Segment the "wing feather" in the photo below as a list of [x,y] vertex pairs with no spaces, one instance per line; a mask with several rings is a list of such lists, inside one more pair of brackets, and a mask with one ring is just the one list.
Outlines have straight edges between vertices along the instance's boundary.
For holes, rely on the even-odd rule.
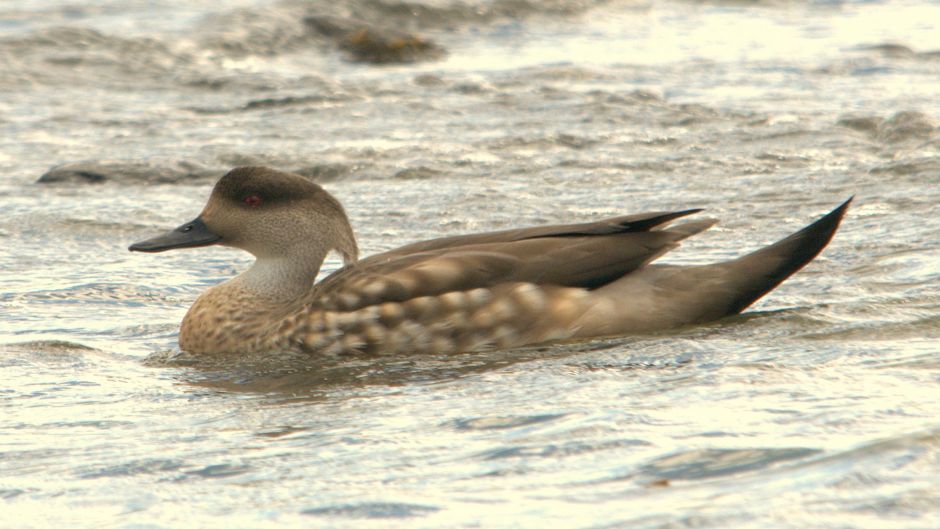
[[700,210],[688,210],[672,213],[659,212],[613,218],[592,223],[528,228],[444,238],[415,243],[364,259],[331,275],[318,284],[313,297],[347,311],[387,301],[404,301],[418,297],[439,295],[447,292],[489,288],[501,283],[518,282],[595,289],[607,284],[650,262],[677,246],[679,241],[698,231],[659,229],[667,222]]

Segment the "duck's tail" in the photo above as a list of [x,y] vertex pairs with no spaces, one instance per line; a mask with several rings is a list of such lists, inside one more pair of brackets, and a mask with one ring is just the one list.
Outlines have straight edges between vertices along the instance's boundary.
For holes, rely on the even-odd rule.
[[722,313],[714,317],[720,317],[739,313],[769,292],[816,257],[830,243],[854,196],[818,220],[799,231],[777,242],[734,260],[709,266],[709,268],[723,268],[729,277],[731,290],[727,305]]
[[686,324],[702,323],[739,313],[769,292],[816,257],[831,240],[852,200],[850,198],[825,216],[799,231],[775,243],[733,260],[708,265],[690,266],[650,265],[598,290],[597,308],[586,313],[580,323],[582,327],[578,335],[582,337],[617,334],[674,327]]

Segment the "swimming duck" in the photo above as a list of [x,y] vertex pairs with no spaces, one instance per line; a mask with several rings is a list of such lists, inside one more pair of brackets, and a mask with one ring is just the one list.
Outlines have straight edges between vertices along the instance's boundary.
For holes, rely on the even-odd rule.
[[[697,266],[650,264],[686,238],[710,227],[714,220],[685,221],[668,227],[669,222],[701,211],[656,212],[610,218],[591,223],[545,226],[448,237],[418,242],[359,260],[354,234],[342,205],[320,186],[302,176],[259,166],[232,169],[217,182],[201,215],[173,231],[129,246],[131,251],[150,252],[215,245],[232,246],[252,253],[257,259],[249,269],[201,294],[183,319],[179,337],[180,348],[191,353],[244,353],[286,350],[325,354],[471,351],[644,332],[706,322],[739,313],[813,259],[830,241],[852,199],[809,226],[774,244],[729,261]],[[345,266],[316,284],[315,277],[330,250],[342,256]]]

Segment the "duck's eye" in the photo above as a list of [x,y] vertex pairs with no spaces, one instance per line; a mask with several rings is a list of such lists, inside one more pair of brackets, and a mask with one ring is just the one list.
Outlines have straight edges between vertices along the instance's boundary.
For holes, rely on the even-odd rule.
[[249,195],[243,198],[243,203],[250,207],[254,207],[260,205],[262,202],[262,198],[257,195]]

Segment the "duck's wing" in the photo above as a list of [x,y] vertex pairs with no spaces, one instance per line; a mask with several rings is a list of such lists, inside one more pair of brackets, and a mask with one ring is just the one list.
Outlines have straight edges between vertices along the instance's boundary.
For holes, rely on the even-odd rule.
[[713,221],[689,222],[673,228],[662,228],[665,223],[700,210],[688,210],[671,213],[653,213],[614,218],[592,223],[529,228],[445,238],[411,244],[361,261],[326,278],[314,291],[317,302],[329,307],[351,310],[388,301],[400,302],[419,297],[439,295],[450,291],[465,291],[516,282],[593,289],[609,283],[655,259],[676,246],[679,241],[712,225]]
[[609,235],[621,233],[648,231],[664,225],[676,219],[703,211],[700,209],[690,209],[676,212],[652,212],[609,218],[598,221],[587,223],[541,226],[488,232],[446,237],[413,243],[367,258],[365,262],[386,260],[394,256],[405,256],[417,253],[455,247],[489,243],[511,242],[544,237],[564,237]]

